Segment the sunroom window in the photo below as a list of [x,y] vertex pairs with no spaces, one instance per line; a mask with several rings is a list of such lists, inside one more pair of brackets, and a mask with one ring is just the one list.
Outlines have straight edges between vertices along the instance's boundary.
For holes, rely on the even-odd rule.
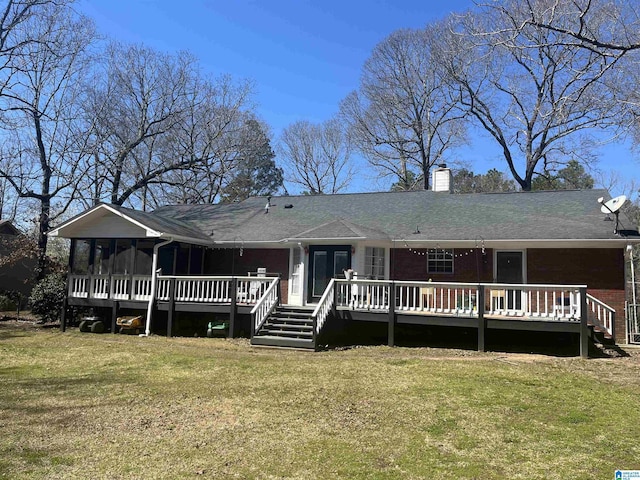
[[114,271],[115,274],[128,274],[131,272],[132,250],[132,241],[129,239],[118,239],[116,242],[115,252]]
[[72,273],[77,274],[85,274],[89,273],[89,263],[91,248],[91,240],[75,239],[73,242],[73,258],[71,268]]
[[150,275],[152,270],[153,249],[155,242],[152,240],[137,240],[136,251],[135,274],[142,275]]
[[107,239],[97,239],[95,242],[94,256],[93,263],[93,273],[97,275],[104,275],[109,273],[109,262],[111,254],[111,240]]

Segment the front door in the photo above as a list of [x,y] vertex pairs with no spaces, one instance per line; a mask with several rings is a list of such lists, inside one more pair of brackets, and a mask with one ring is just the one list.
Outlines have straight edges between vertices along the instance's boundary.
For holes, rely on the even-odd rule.
[[334,245],[330,246],[309,246],[309,270],[308,303],[318,303],[331,279],[342,274],[343,270],[351,268],[351,246],[347,245]]
[[[497,283],[520,284],[524,283],[523,255],[523,251],[498,251],[496,254],[496,279]],[[506,308],[509,310],[522,310],[522,290],[508,289],[506,292]]]

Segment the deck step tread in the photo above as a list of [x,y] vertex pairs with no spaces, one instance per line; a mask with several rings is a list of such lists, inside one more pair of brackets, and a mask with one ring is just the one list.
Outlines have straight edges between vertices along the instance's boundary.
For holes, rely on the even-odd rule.
[[251,340],[251,345],[268,346],[279,347],[302,348],[312,350],[316,348],[312,339],[293,338],[265,335],[261,335],[259,336],[254,336]]
[[304,330],[313,330],[313,324],[298,324],[294,325],[286,323],[276,322],[272,322],[268,321],[263,325],[267,328],[284,328]]
[[313,322],[314,321],[309,318],[297,318],[285,317],[281,317],[277,315],[270,315],[267,317],[267,321],[287,322],[293,323],[304,324],[312,324]]
[[293,336],[308,337],[312,337],[313,332],[310,331],[308,332],[296,330],[287,330],[275,329],[263,328],[258,332],[258,336],[270,335],[277,336]]

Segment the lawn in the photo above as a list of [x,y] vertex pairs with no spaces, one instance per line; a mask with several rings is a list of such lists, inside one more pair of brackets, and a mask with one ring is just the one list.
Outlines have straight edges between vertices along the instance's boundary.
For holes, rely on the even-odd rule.
[[250,348],[246,340],[149,337],[83,334],[74,329],[65,333],[12,322],[0,322],[0,478],[113,478],[404,479],[418,478],[469,479],[613,479],[615,469],[640,469],[640,352],[630,351],[628,357],[588,360],[524,354],[486,353],[452,349],[365,347],[314,353]]

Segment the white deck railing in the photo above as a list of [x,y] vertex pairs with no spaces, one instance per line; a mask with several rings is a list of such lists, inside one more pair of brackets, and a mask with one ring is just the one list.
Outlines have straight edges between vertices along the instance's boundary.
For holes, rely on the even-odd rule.
[[133,290],[131,296],[132,300],[136,300],[147,301],[151,298],[151,289],[152,283],[151,276],[143,275],[134,275],[132,279],[133,281]]
[[[170,287],[172,280],[175,281],[174,300],[181,302],[220,303],[230,303],[232,299],[231,283],[235,277],[237,284],[236,301],[242,304],[255,304],[261,297],[273,281],[274,277],[193,276],[158,276],[156,298],[163,301],[168,301],[170,297]],[[149,301],[151,294],[151,275],[126,275],[122,274],[106,275],[83,275],[71,274],[69,278],[68,297],[87,298]]]
[[580,304],[580,286],[529,284],[516,285],[512,284],[484,284],[485,296],[488,300],[485,307],[485,315],[520,317],[528,319],[537,319],[557,321],[562,320],[579,322],[581,317]]
[[[524,284],[490,284],[439,282],[419,282],[393,281],[396,312],[407,312],[452,315],[478,316],[478,306],[479,290],[483,290],[485,302],[483,310],[485,315],[519,317],[531,319],[580,321],[580,286]],[[339,279],[337,289],[337,306],[356,309],[377,310],[389,310],[390,289],[393,282],[376,280],[354,280],[350,281]]]
[[171,282],[175,282],[174,300],[180,302],[213,303],[231,303],[231,289],[232,277],[192,276],[158,276],[158,289],[156,297],[158,300],[169,301],[171,297]]
[[268,287],[262,296],[251,311],[251,313],[253,320],[253,333],[257,333],[269,315],[273,310],[279,301],[279,278],[272,278]]
[[95,275],[90,278],[90,286],[91,298],[105,299],[109,299],[109,275]]
[[314,322],[314,333],[315,335],[319,334],[331,311],[334,305],[335,299],[335,289],[334,287],[335,279],[332,279],[329,283],[317,306],[312,314],[312,318]]
[[131,278],[129,275],[121,274],[114,274],[111,278],[111,289],[110,294],[112,299],[119,300],[128,300],[130,295],[130,282]]
[[89,285],[90,279],[88,275],[83,275],[71,274],[68,278],[68,296],[78,298],[89,298]]
[[590,322],[600,327],[606,331],[612,338],[615,338],[615,309],[601,301],[591,295],[587,294],[586,299]]
[[175,282],[174,300],[180,302],[207,303],[230,303],[232,299],[232,283],[235,277],[237,283],[236,302],[243,304],[255,304],[265,292],[274,279],[273,277],[243,277],[221,276],[159,276],[156,298],[162,301],[169,301],[171,294],[170,289],[171,281]]
[[261,297],[272,283],[274,279],[273,277],[237,277],[237,302],[247,304],[255,304]]

